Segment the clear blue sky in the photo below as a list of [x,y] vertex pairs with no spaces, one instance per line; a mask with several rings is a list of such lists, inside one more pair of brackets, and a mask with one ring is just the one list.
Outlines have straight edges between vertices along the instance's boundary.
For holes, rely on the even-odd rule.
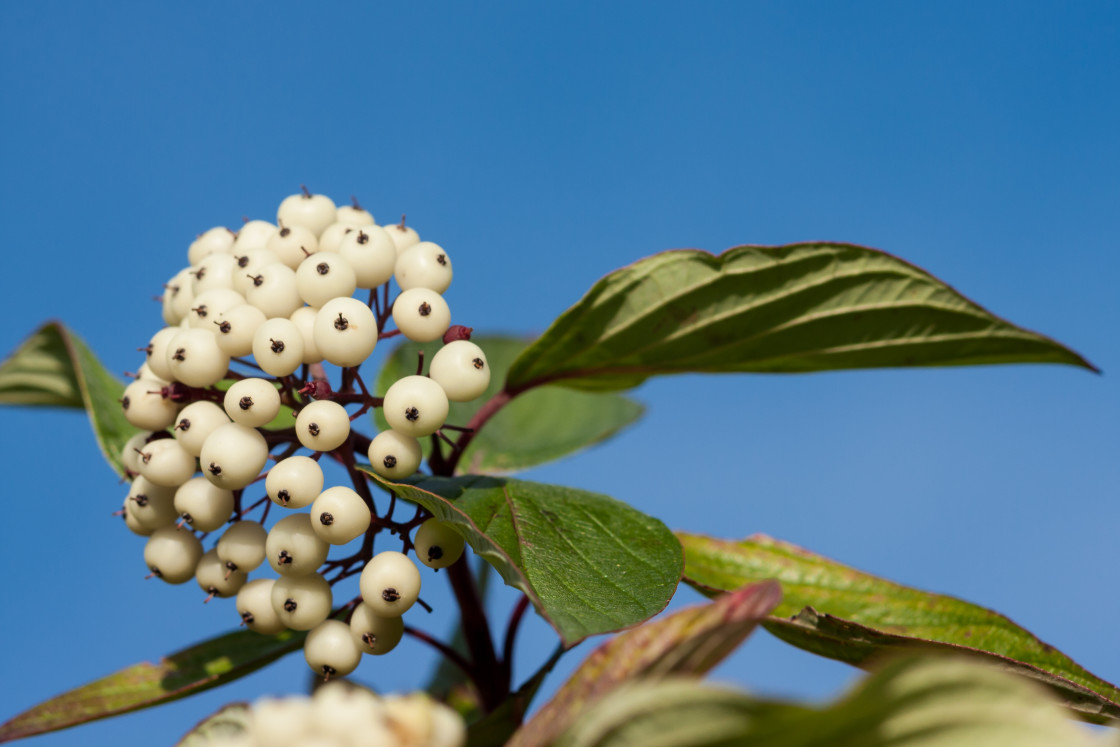
[[[184,262],[188,241],[210,226],[275,216],[276,204],[303,184],[343,202],[355,193],[382,223],[407,212],[412,225],[453,252],[457,280],[447,295],[456,320],[486,331],[539,332],[603,273],[661,249],[836,239],[877,246],[923,266],[1001,316],[1060,339],[1104,369],[1104,376],[1053,366],[657,380],[635,392],[650,410],[643,423],[600,448],[524,475],[612,494],[678,527],[732,538],[763,531],[898,581],[984,603],[1010,616],[1105,679],[1120,681],[1118,565],[1118,242],[1120,223],[1120,5],[1016,2],[977,3],[426,3],[380,10],[367,3],[3,3],[0,7],[0,230],[5,258],[0,352],[7,353],[41,320],[58,317],[74,327],[116,372],[137,368],[136,351],[161,324],[151,297]],[[197,589],[145,582],[141,541],[110,516],[126,492],[101,460],[82,414],[6,409],[0,411],[8,519],[0,528],[0,562],[8,570],[1,605],[0,721],[71,686],[224,631],[236,623],[230,604],[201,605]],[[250,678],[172,706],[36,739],[40,747],[168,744],[223,702],[306,687],[306,664],[296,655]],[[762,693],[818,698],[837,693],[854,671],[783,646],[760,632],[716,674]],[[428,669],[428,653],[412,645],[359,668],[357,678],[385,691],[420,686]],[[524,675],[551,645],[550,632],[537,620],[523,640]],[[586,644],[560,667],[568,672],[590,649]],[[431,582],[438,615],[452,609]],[[698,599],[682,588],[677,604]]]

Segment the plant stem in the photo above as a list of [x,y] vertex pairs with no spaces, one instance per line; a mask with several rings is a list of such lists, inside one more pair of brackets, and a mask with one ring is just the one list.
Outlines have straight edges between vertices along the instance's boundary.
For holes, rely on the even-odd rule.
[[510,683],[504,667],[497,659],[488,622],[467,558],[465,554],[448,568],[448,575],[461,612],[461,624],[474,669],[478,676],[477,683],[484,712],[489,713],[502,703],[509,694]]

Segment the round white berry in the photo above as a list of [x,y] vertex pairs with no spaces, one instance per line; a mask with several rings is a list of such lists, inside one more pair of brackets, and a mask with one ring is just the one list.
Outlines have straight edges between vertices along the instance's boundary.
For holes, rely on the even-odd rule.
[[248,356],[252,351],[252,343],[255,332],[266,320],[264,312],[251,304],[243,303],[223,311],[213,319],[213,328],[219,347],[228,355],[232,357]]
[[404,219],[402,215],[402,221],[398,224],[384,226],[384,228],[389,235],[397,250],[398,256],[407,249],[420,242],[420,238],[417,232],[412,228],[404,224]]
[[178,516],[173,504],[175,489],[157,485],[138,475],[131,484],[125,503],[126,512],[132,516],[136,523],[150,530],[160,529],[174,524]]
[[280,394],[273,382],[259,378],[246,378],[236,382],[227,390],[223,402],[225,411],[232,421],[251,427],[260,427],[269,423],[278,415],[281,405]]
[[216,253],[229,253],[235,240],[235,234],[227,228],[218,226],[209,229],[197,237],[190,245],[188,249],[188,260],[191,265],[196,265],[206,256]]
[[303,338],[297,326],[287,318],[280,317],[269,319],[257,328],[254,334],[252,348],[254,358],[262,370],[274,376],[286,376],[292,373],[302,365],[303,355]]
[[164,327],[151,337],[146,350],[146,363],[157,378],[169,381],[172,380],[172,373],[167,361],[167,348],[171,341],[180,330],[178,327]]
[[132,473],[139,473],[140,456],[139,452],[147,442],[147,439],[152,435],[152,431],[141,431],[129,438],[121,449],[120,456],[121,461],[126,470]]
[[355,230],[354,227],[343,223],[336,222],[328,226],[319,236],[319,251],[324,252],[336,252],[344,236],[350,231]]
[[256,632],[268,635],[273,635],[284,631],[286,627],[273,608],[271,600],[271,594],[275,579],[256,579],[245,584],[237,594],[236,607],[243,625]]
[[303,364],[309,364],[321,362],[323,358],[314,341],[314,325],[319,309],[304,305],[291,314],[289,318],[299,330],[303,339],[304,345]]
[[455,340],[443,346],[433,357],[429,366],[429,376],[441,386],[451,401],[464,402],[477,398],[486,391],[490,383],[490,368],[484,352],[479,346],[468,340]]
[[164,285],[164,291],[162,295],[162,314],[165,324],[172,326],[179,324],[189,311],[193,297],[193,268],[189,267],[181,270]]
[[416,472],[422,460],[422,450],[418,440],[414,437],[389,429],[379,433],[372,439],[367,453],[371,467],[376,473],[388,479],[400,480]]
[[233,290],[233,278],[237,268],[236,258],[229,254],[211,254],[204,258],[195,266],[192,281],[192,290],[197,302],[197,297],[206,291],[218,289]]
[[402,290],[414,288],[427,288],[443,294],[452,282],[452,265],[449,257],[442,247],[432,242],[420,242],[405,250],[398,256],[395,266],[394,275],[399,286]]
[[374,655],[382,655],[394,649],[402,638],[404,625],[401,616],[389,617],[378,616],[371,607],[363,603],[358,605],[354,610],[350,620],[350,631],[355,643],[363,653]]
[[187,452],[176,440],[163,438],[151,441],[141,448],[139,473],[154,484],[171,487],[177,487],[189,480],[196,470],[195,457]]
[[313,336],[316,346],[325,359],[334,365],[345,367],[360,365],[373,351],[379,338],[375,316],[367,305],[354,298],[335,298],[325,303],[317,313],[313,329]]
[[265,483],[266,493],[273,502],[283,507],[297,509],[310,505],[323,489],[324,481],[324,474],[318,462],[306,456],[291,456],[275,464],[267,475]]
[[253,220],[247,222],[237,231],[234,242],[229,251],[230,255],[242,255],[254,249],[265,247],[270,239],[277,231],[277,226],[262,220]]
[[232,490],[246,487],[258,477],[268,457],[268,446],[262,434],[253,428],[234,423],[228,423],[217,428],[204,440],[199,457],[203,475],[216,486]]
[[392,429],[404,435],[420,437],[432,434],[444,424],[449,410],[448,398],[438,383],[425,376],[412,375],[404,377],[391,385],[383,399],[383,415]]
[[236,264],[232,277],[232,288],[244,296],[252,285],[259,269],[270,264],[283,262],[277,253],[266,247],[261,247],[247,252],[243,254],[235,256]]
[[314,573],[304,576],[283,576],[275,582],[271,590],[271,601],[274,611],[286,627],[295,630],[309,630],[327,618],[331,610],[333,599],[330,585],[320,574]]
[[357,287],[356,276],[354,269],[348,260],[340,254],[333,252],[320,252],[305,259],[296,270],[297,288],[301,297],[309,306],[320,307],[332,298],[352,296]]
[[178,515],[196,531],[210,532],[218,529],[230,519],[234,508],[234,497],[232,491],[212,485],[205,477],[200,476],[192,478],[184,483],[176,490],[174,498],[174,507]]
[[160,381],[145,379],[137,379],[126,386],[121,401],[125,418],[135,427],[150,431],[162,430],[172,424],[178,411],[178,404],[162,393],[164,386]]
[[336,620],[325,620],[309,632],[304,644],[305,659],[313,671],[324,677],[344,676],[355,670],[360,662],[361,654],[351,637],[349,627],[346,623]]
[[464,551],[465,543],[464,537],[446,524],[435,517],[431,517],[422,524],[418,529],[415,536],[414,545],[417,557],[424,565],[436,569],[448,567],[458,560]]
[[209,401],[198,401],[188,405],[180,411],[175,419],[173,434],[177,440],[187,452],[194,456],[199,456],[206,438],[217,428],[231,422],[221,406]]
[[167,362],[173,376],[177,380],[192,387],[208,387],[220,381],[229,368],[229,357],[218,345],[215,334],[208,329],[182,329],[170,341],[167,348]]
[[121,515],[123,516],[126,527],[135,534],[146,537],[151,535],[156,529],[142,526],[132,512],[128,510],[128,501],[127,497],[123,505]]
[[357,227],[370,226],[375,224],[374,216],[355,202],[353,205],[343,205],[337,207],[336,221],[345,225]]
[[376,614],[383,617],[401,616],[415,603],[419,596],[421,581],[420,573],[412,560],[402,553],[394,551],[385,551],[375,555],[366,565],[360,576],[359,585],[363,601]]
[[297,415],[295,427],[296,435],[302,445],[312,450],[327,452],[332,451],[346,442],[350,434],[350,421],[349,416],[343,406],[328,400],[312,401],[302,408]]
[[272,569],[284,576],[304,576],[314,574],[326,559],[330,546],[314,532],[309,514],[295,514],[284,518],[277,522],[269,532],[266,542],[266,557]]
[[195,575],[196,581],[202,589],[210,595],[224,598],[236,595],[247,580],[247,573],[239,571],[230,571],[218,557],[216,549],[211,549],[204,554],[197,564]]
[[252,278],[245,294],[247,302],[259,308],[269,318],[286,317],[304,304],[297,289],[295,271],[285,264],[275,263],[260,268]]
[[257,568],[265,560],[267,532],[260,523],[250,520],[242,520],[233,524],[222,534],[216,545],[218,556],[229,570],[249,572]]
[[184,583],[194,577],[196,567],[203,554],[201,543],[191,531],[170,526],[158,529],[149,537],[144,550],[144,560],[152,574],[171,584],[179,584]]
[[337,210],[335,204],[329,197],[318,194],[313,195],[305,191],[291,196],[284,199],[279,206],[277,214],[277,222],[284,226],[303,226],[317,236],[329,225],[335,222],[337,217]]
[[278,257],[279,261],[294,271],[306,257],[319,251],[319,244],[317,236],[308,229],[301,226],[284,226],[270,239],[266,247]]
[[214,323],[225,311],[246,303],[245,298],[238,292],[230,288],[213,288],[200,292],[196,292],[192,306],[186,318],[190,327],[206,330],[217,335],[217,327]]
[[392,278],[397,258],[396,248],[389,236],[383,228],[376,226],[364,226],[345,235],[340,243],[338,253],[349,261],[355,272],[357,288],[375,288],[387,282]]
[[438,292],[425,288],[413,288],[401,292],[393,303],[392,314],[395,325],[408,339],[417,342],[426,342],[440,339],[450,326],[451,316],[448,304]]
[[333,545],[343,545],[365,534],[371,523],[371,511],[358,493],[352,489],[344,486],[334,486],[322,492],[313,503],[310,510],[312,528],[321,539]]

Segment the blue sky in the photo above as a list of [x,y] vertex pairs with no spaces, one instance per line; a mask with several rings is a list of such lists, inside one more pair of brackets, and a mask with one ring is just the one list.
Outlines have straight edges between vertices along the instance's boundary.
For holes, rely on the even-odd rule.
[[[184,264],[188,241],[211,225],[238,225],[243,216],[274,220],[277,203],[303,183],[344,203],[354,193],[381,223],[400,216],[455,257],[456,281],[447,296],[456,321],[486,331],[539,332],[604,273],[662,249],[835,239],[883,248],[931,271],[995,313],[1066,342],[1104,370],[1104,376],[1053,366],[836,373],[804,376],[677,377],[651,381],[634,393],[650,410],[644,422],[605,445],[523,476],[612,494],[679,528],[729,537],[765,532],[897,581],[987,604],[1011,617],[1107,680],[1120,681],[1120,651],[1115,644],[1118,495],[1118,240],[1120,224],[1120,7],[1107,2],[777,3],[434,3],[392,8],[363,3],[103,4],[44,2],[0,5],[0,234],[6,247],[0,351],[9,352],[44,318],[64,319],[117,371],[136,369],[136,351],[161,324],[151,297]],[[232,607],[203,606],[191,590],[143,581],[142,543],[110,517],[125,493],[102,462],[81,414],[7,409],[0,414],[10,512],[0,531],[0,560],[9,571],[4,593],[0,721],[62,690],[233,627]],[[224,702],[305,688],[307,666],[297,655],[233,685],[159,709],[39,738],[35,745],[166,745]],[[855,673],[758,635],[716,673],[761,693],[821,698],[838,692]],[[413,645],[359,668],[356,679],[391,691],[422,685],[431,657]],[[522,642],[523,676],[553,645],[547,627],[535,618]],[[434,578],[436,611],[453,609]],[[569,672],[590,649],[586,644],[560,667]],[[503,615],[513,597],[502,593],[493,602]],[[682,588],[677,605],[699,598]]]

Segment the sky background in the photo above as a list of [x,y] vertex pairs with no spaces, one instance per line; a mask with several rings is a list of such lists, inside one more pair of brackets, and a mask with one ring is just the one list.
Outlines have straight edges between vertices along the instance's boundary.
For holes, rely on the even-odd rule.
[[[278,202],[304,184],[343,203],[355,194],[382,224],[401,216],[454,257],[456,281],[447,294],[454,320],[484,331],[539,333],[603,274],[659,250],[834,239],[885,249],[927,269],[1000,316],[1063,341],[1103,369],[1103,376],[1056,365],[778,376],[673,377],[651,381],[633,394],[649,407],[645,421],[598,448],[521,475],[614,495],[678,528],[731,538],[762,531],[892,580],[982,603],[1007,615],[1106,680],[1120,681],[1118,499],[1120,190],[1120,5],[1106,2],[1016,2],[426,3],[388,9],[365,3],[0,3],[0,237],[5,253],[0,355],[49,317],[64,320],[118,373],[140,365],[136,352],[162,324],[152,297],[185,262],[187,245],[198,232],[247,217],[274,220]],[[111,516],[126,492],[102,460],[81,412],[0,409],[8,519],[0,527],[0,563],[7,570],[0,610],[0,721],[66,689],[235,627],[232,602],[202,603],[197,587],[144,582],[143,543]],[[225,702],[305,689],[309,671],[298,653],[244,680],[171,705],[34,739],[37,747],[168,744]],[[792,649],[760,632],[714,674],[763,694],[819,699],[835,695],[858,675],[853,669]],[[408,642],[390,656],[365,661],[353,678],[385,691],[422,687],[432,662],[426,649]],[[518,677],[529,675],[556,639],[535,615],[521,640]],[[440,578],[425,574],[425,596],[437,607],[428,629],[449,628],[453,611]],[[585,643],[545,683],[550,693],[590,650]],[[491,601],[502,620],[515,597],[502,592]],[[700,599],[682,587],[674,607]]]

